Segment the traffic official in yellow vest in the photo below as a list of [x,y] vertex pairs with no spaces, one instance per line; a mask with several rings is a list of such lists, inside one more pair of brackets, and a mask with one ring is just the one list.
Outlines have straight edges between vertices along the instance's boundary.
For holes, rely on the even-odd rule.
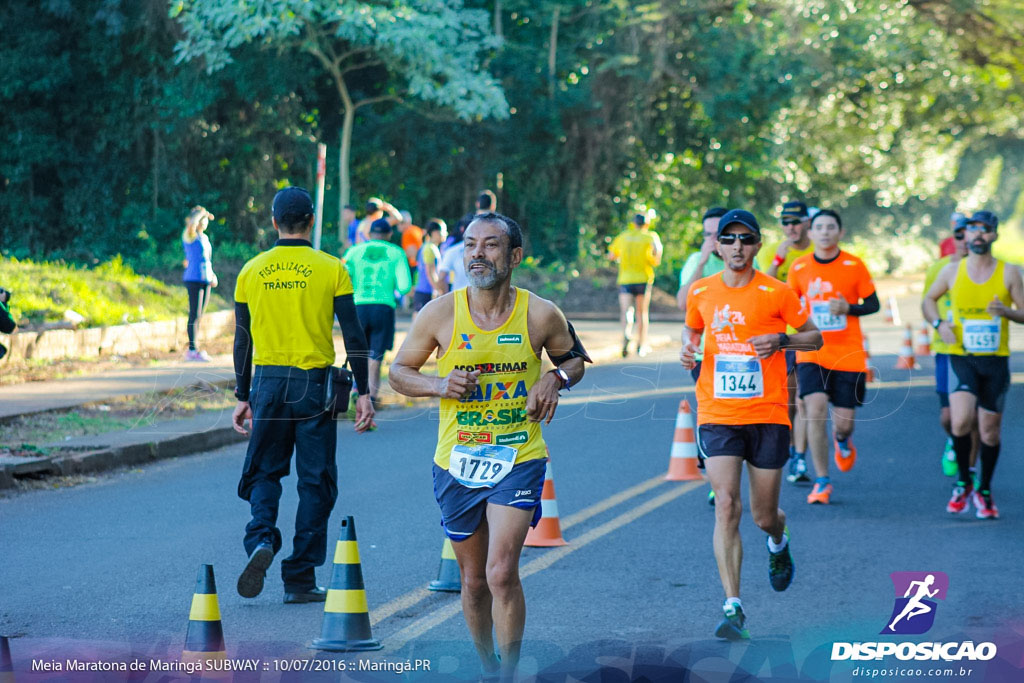
[[327,523],[337,497],[336,424],[326,407],[335,354],[332,334],[333,320],[337,316],[360,395],[356,403],[356,432],[363,432],[371,425],[374,412],[367,391],[367,344],[356,314],[350,277],[338,258],[312,248],[310,237],[315,211],[308,191],[290,186],[278,192],[273,203],[273,223],[280,236],[273,248],[249,260],[239,273],[235,293],[236,328],[234,346],[237,406],[232,416],[235,430],[246,435],[245,421],[251,421],[252,430],[237,495],[250,503],[252,519],[246,527],[244,545],[249,559],[236,585],[241,596],[252,599],[262,591],[266,572],[282,545],[282,535],[276,525],[282,477],[288,476],[293,449],[299,498],[292,555],[280,562],[286,603],[323,602],[327,592],[316,585],[315,568],[326,561]]
[[[464,260],[469,286],[436,299],[423,307],[391,367],[389,379],[394,390],[409,396],[440,396],[439,440],[434,455],[434,489],[446,533],[452,541],[461,572],[463,613],[485,672],[511,681],[518,663],[525,622],[525,602],[519,576],[519,557],[529,527],[539,521],[546,452],[540,423],[550,423],[558,406],[559,391],[574,385],[583,377],[586,353],[558,306],[510,283],[513,272],[523,258],[521,229],[514,220],[493,212],[477,215],[466,229]],[[421,368],[435,350],[439,353],[437,376],[422,374]],[[541,351],[546,351],[556,369],[541,374]]]

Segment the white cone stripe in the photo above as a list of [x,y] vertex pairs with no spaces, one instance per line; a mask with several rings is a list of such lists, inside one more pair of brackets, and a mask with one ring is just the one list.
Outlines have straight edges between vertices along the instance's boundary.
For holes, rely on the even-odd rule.
[[545,471],[544,480],[553,480],[553,473],[550,459],[547,460]]
[[692,414],[689,414],[681,412],[677,414],[676,429],[693,428]]
[[696,458],[697,456],[696,444],[692,442],[674,442],[672,446],[671,453],[671,458]]
[[541,500],[542,517],[547,518],[558,517],[557,501],[553,499],[549,500]]

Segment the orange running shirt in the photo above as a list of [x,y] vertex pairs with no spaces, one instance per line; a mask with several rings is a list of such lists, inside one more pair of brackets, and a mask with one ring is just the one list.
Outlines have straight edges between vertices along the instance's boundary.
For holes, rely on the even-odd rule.
[[697,280],[691,287],[687,300],[686,325],[694,331],[704,331],[705,347],[703,364],[697,384],[698,424],[744,425],[749,424],[789,424],[785,355],[781,351],[766,359],[758,359],[749,339],[757,335],[784,333],[788,326],[799,328],[808,320],[808,314],[793,291],[783,283],[757,270],[749,284],[739,288],[727,287],[720,274]]
[[415,225],[411,225],[406,228],[401,237],[401,248],[408,254],[408,247],[415,247],[412,257],[408,257],[410,268],[417,268],[417,261],[416,257],[423,244],[424,230]]
[[838,256],[827,264],[819,263],[812,253],[798,258],[792,265],[789,272],[788,284],[803,301],[816,325],[822,332],[824,344],[819,351],[797,351],[796,363],[814,363],[826,369],[857,372],[865,371],[867,366],[859,317],[847,315],[835,316],[829,312],[829,301],[838,298],[840,294],[851,304],[857,304],[876,291],[870,274],[861,259],[840,249]]

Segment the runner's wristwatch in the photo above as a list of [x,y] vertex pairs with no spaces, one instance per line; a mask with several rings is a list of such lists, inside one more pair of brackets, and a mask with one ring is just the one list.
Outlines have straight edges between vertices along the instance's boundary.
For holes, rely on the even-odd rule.
[[562,389],[569,391],[571,382],[569,377],[565,371],[557,367],[549,371],[554,374],[562,381]]

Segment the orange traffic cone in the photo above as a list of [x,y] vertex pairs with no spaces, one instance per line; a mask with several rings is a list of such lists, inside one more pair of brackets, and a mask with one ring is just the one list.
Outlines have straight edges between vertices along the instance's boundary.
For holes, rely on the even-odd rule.
[[874,369],[871,363],[870,349],[868,337],[864,334],[863,339],[863,346],[865,354],[866,368],[866,382],[872,382],[876,380]]
[[895,369],[915,369],[918,367],[915,359],[912,341],[913,334],[911,326],[908,323],[905,327],[904,337]]
[[890,295],[888,301],[889,304],[886,313],[886,323],[898,326],[902,325],[902,324],[897,301],[895,296]]
[[341,652],[379,650],[383,647],[378,640],[373,640],[353,517],[349,516],[342,520],[342,529],[335,550],[332,577],[326,598],[321,637],[312,641],[312,649]]
[[550,455],[546,462],[544,481],[541,498],[542,516],[536,527],[530,528],[523,546],[534,547],[549,547],[567,545],[566,541],[562,537],[556,499]]
[[669,470],[665,477],[665,481],[676,481],[699,480],[703,478],[698,469],[698,459],[694,428],[694,420],[688,400],[684,399],[680,403],[679,411],[677,417],[673,443],[671,449]]
[[931,355],[930,343],[932,330],[926,322],[922,321],[921,326],[917,334],[915,346],[915,355],[926,357]]
[[185,644],[182,654],[182,661],[187,662],[202,661],[205,665],[207,660],[226,660],[226,650],[213,569],[211,564],[203,564],[200,568],[191,605]]
[[4,636],[0,636],[0,683],[13,683],[14,679],[13,666],[9,644],[8,637]]
[[460,572],[452,544],[449,538],[446,537],[442,548],[441,561],[439,566],[437,579],[429,583],[428,589],[432,591],[449,592],[461,592],[461,581]]

